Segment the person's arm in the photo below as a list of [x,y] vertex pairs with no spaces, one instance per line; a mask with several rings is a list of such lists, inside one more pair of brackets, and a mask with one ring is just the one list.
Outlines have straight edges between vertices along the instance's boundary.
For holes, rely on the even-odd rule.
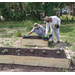
[[30,35],[32,32],[31,31],[27,34]]
[[57,18],[58,25],[60,26],[61,21],[60,18]]
[[25,36],[26,37],[28,37],[33,31],[34,33],[34,28]]
[[27,37],[33,32],[30,31],[29,33],[24,36]]
[[49,23],[46,23],[46,35],[47,35],[49,28]]

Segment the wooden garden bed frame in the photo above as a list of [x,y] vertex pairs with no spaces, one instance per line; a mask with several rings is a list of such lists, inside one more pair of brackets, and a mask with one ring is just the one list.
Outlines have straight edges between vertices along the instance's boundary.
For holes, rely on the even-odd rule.
[[48,46],[48,41],[46,41],[42,39],[23,39],[23,36],[21,39],[21,44],[24,45],[31,45],[44,46]]
[[7,64],[5,63],[10,64],[16,64],[25,65],[38,66],[52,67],[65,68],[70,68],[71,57],[70,56],[68,52],[69,51],[65,51],[67,58],[68,59],[54,58],[41,57],[27,56],[22,56],[8,55],[0,55],[0,63],[4,63]]

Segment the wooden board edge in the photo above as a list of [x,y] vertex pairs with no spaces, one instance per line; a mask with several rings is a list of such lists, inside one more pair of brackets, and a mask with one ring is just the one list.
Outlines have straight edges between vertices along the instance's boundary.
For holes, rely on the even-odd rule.
[[66,55],[67,59],[71,59],[71,57],[68,50],[64,50]]
[[21,39],[21,44],[24,45],[23,42],[28,40],[29,41],[33,41],[31,40],[36,41],[44,42],[44,44],[40,44],[40,42],[38,45],[35,43],[34,45],[32,42],[31,46],[32,45],[42,46],[48,46],[48,42],[50,41],[41,40],[35,39]]
[[69,61],[69,69],[70,67],[71,61],[71,57],[68,50],[64,50],[67,58]]
[[[11,64],[12,63],[12,64],[17,64],[18,63],[19,64],[25,65],[25,62],[27,64],[29,63],[30,66],[30,64],[34,66],[40,66],[41,64],[42,66],[46,63],[46,66],[45,67],[50,67],[49,63],[53,64],[53,65],[50,65],[55,67],[59,66],[61,68],[63,67],[63,68],[69,68],[69,65],[68,64],[69,61],[67,59],[58,59],[58,58],[44,58],[44,57],[33,57],[33,56],[14,56],[14,55],[0,55],[0,59],[2,63],[2,59],[4,62],[5,63],[5,61]],[[27,60],[27,62],[23,60]],[[54,63],[57,63],[57,64],[54,64]],[[64,61],[66,62],[64,63]],[[63,64],[64,66],[62,66]],[[58,62],[61,62],[61,63]],[[44,62],[46,62],[44,63]],[[61,64],[59,65],[59,64]],[[65,64],[67,64],[65,65]],[[4,59],[3,59],[4,58]],[[52,61],[51,61],[52,60]],[[23,62],[22,61],[23,61]],[[54,61],[55,61],[55,62]],[[54,63],[53,63],[54,62]],[[61,63],[62,63],[62,64]],[[49,65],[49,66],[48,66]],[[62,67],[61,66],[62,66]]]

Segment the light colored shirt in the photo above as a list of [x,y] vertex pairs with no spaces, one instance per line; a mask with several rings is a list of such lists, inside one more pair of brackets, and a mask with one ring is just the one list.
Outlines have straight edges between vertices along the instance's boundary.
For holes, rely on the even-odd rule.
[[38,35],[36,36],[44,36],[45,27],[44,29],[44,27],[40,25],[39,28],[39,29],[34,28],[30,31],[33,32],[34,32]]
[[53,28],[55,28],[55,24],[57,24],[58,22],[59,27],[61,22],[60,18],[59,18],[56,16],[49,16],[52,18],[52,22],[49,22],[50,26]]

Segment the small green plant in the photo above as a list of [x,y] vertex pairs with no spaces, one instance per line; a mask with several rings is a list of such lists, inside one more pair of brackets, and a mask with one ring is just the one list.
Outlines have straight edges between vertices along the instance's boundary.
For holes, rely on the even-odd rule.
[[58,27],[58,23],[54,26],[57,27]]
[[21,34],[20,30],[17,30],[16,36],[20,37],[21,35]]
[[58,51],[55,53],[60,54],[60,52]]
[[46,55],[46,51],[44,50],[42,51],[44,55]]
[[30,51],[30,52],[34,52],[32,48]]
[[8,53],[8,49],[5,49],[1,52],[5,53]]
[[17,54],[20,55],[20,53]]
[[62,72],[66,72],[67,69],[63,69],[59,68],[59,71]]
[[47,36],[42,36],[42,38],[45,38],[49,36]]
[[16,52],[19,52],[21,50],[16,50]]
[[35,33],[35,37],[36,39],[36,35]]
[[46,51],[44,50],[41,52],[46,53]]

